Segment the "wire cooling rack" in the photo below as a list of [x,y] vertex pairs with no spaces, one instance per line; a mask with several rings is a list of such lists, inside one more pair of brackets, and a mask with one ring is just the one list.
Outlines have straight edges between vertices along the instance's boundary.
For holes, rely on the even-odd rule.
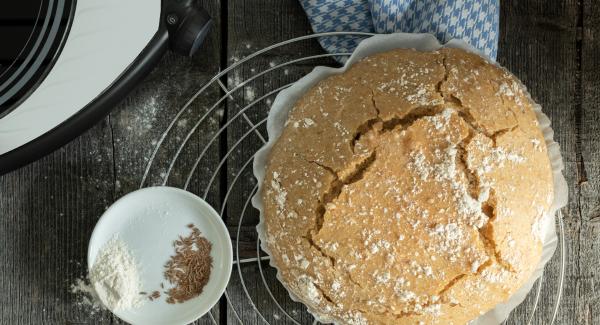
[[[369,33],[357,33],[335,32],[309,35],[287,40],[262,49],[238,60],[212,78],[197,91],[173,117],[155,145],[139,187],[154,185],[168,185],[180,187],[194,192],[208,200],[230,225],[237,221],[237,226],[229,227],[234,239],[234,270],[224,297],[226,312],[215,307],[205,317],[204,322],[218,324],[217,320],[226,317],[229,323],[252,324],[308,324],[317,323],[302,305],[293,301],[275,277],[275,272],[260,249],[260,243],[254,227],[258,222],[257,212],[249,204],[258,187],[252,175],[252,163],[255,153],[266,141],[266,120],[273,98],[311,68],[324,62],[335,65],[334,57],[347,57],[351,53],[339,53],[292,57],[288,54],[302,51],[285,51],[286,47],[296,48],[303,42],[312,42],[319,37],[366,37],[374,35]],[[550,281],[543,276],[538,280],[521,308],[519,319],[508,319],[507,323],[552,324],[557,316],[562,294],[566,253],[565,248],[562,216],[559,211],[557,222],[559,242],[558,248],[553,259],[546,268],[552,267],[553,275]],[[289,76],[292,69],[300,74]],[[264,59],[277,57],[276,61],[269,61]],[[277,54],[286,53],[283,58]],[[241,75],[249,75],[245,80]]]

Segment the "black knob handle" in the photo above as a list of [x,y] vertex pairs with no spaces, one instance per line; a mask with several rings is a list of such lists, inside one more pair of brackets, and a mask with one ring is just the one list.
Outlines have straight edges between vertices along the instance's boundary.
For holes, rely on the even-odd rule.
[[178,1],[169,1],[164,10],[164,21],[167,27],[171,49],[175,52],[187,56],[191,56],[199,49],[210,30],[212,26],[212,20],[209,14],[192,0],[180,0]]

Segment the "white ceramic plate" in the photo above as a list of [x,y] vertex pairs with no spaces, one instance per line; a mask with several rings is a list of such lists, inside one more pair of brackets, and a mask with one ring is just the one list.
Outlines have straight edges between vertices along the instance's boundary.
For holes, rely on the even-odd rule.
[[127,244],[140,266],[141,270],[142,290],[150,293],[154,290],[160,290],[160,282],[167,284],[163,277],[164,264],[174,252],[172,243],[180,235],[187,236],[190,232],[186,225],[193,223],[212,244],[213,267],[209,281],[201,295],[182,304],[166,304],[164,294],[155,301],[146,301],[140,308],[113,312],[124,321],[134,324],[186,324],[192,322],[206,313],[216,304],[226,288],[231,273],[233,257],[231,241],[226,227],[219,215],[210,205],[195,195],[180,189],[168,187],[150,187],[133,192],[121,198],[110,207],[99,220],[91,236],[88,251],[88,267],[92,266],[100,249],[116,234]]

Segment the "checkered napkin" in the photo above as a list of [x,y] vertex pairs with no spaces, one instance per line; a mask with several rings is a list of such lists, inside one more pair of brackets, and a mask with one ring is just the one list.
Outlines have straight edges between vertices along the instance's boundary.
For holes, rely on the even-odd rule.
[[[462,39],[495,60],[497,51],[499,20],[499,0],[300,0],[316,33],[325,32],[344,31],[384,33],[402,32],[411,33],[430,33],[434,35],[443,43],[455,38]],[[355,36],[331,36],[320,38],[320,42],[324,49],[331,53],[352,52],[358,44],[365,37]]]

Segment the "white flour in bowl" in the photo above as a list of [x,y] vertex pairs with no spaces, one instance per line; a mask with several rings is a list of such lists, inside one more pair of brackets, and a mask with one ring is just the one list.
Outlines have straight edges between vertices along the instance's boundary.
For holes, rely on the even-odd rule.
[[86,285],[82,280],[78,280],[76,284],[72,288],[72,292],[85,294],[90,297],[85,303],[93,306],[97,306],[99,302],[93,300],[100,299],[107,308],[113,311],[130,309],[141,306],[144,301],[145,296],[140,294],[141,290],[140,274],[137,263],[127,246],[122,240],[115,236],[108,242],[104,246],[100,251],[92,267],[88,276],[91,285]]

